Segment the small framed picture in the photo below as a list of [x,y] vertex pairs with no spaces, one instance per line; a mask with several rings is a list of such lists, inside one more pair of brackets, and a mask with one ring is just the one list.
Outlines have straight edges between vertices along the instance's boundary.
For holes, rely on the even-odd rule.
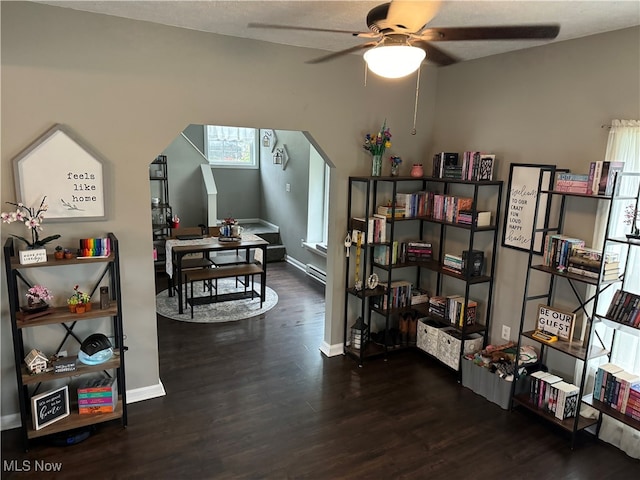
[[33,426],[35,430],[41,429],[58,421],[70,415],[68,386],[66,386],[31,397],[31,401]]
[[561,340],[568,341],[572,340],[575,323],[576,314],[572,312],[566,312],[544,304],[539,304],[536,330],[555,335]]

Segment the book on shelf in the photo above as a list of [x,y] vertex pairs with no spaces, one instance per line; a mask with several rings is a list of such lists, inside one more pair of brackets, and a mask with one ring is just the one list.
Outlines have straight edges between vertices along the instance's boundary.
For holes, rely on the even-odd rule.
[[430,298],[428,292],[421,289],[412,289],[411,294],[411,305],[414,305],[428,303]]
[[471,277],[481,276],[483,271],[484,265],[484,252],[479,250],[464,250],[462,253],[462,271],[466,276]]
[[553,374],[548,374],[540,379],[541,384],[538,399],[537,407],[542,409],[546,411],[550,411],[550,398],[553,385],[564,380],[560,377]]
[[433,165],[432,176],[436,178],[443,178],[444,174],[445,167],[450,166],[455,166],[458,164],[459,154],[455,152],[441,152],[435,154],[433,158]]
[[576,247],[584,247],[584,240],[561,234],[546,234],[543,247],[543,265],[562,271],[566,270],[569,264],[569,259]]
[[383,215],[386,218],[392,218],[392,216],[395,218],[401,218],[405,217],[405,209],[403,204],[402,206],[398,205],[393,206],[391,205],[381,205],[377,207],[377,214]]
[[562,192],[584,194],[589,194],[590,192],[589,174],[581,174],[562,172],[557,174],[554,187],[554,190]]
[[629,292],[618,289],[615,293],[605,315],[609,319],[636,328],[640,328],[640,296]]
[[557,390],[557,394],[554,406],[553,412],[556,418],[562,420],[573,417],[577,414],[579,390],[577,386],[567,382],[562,381],[554,384],[554,388]]
[[612,195],[614,182],[616,175],[623,171],[624,166],[624,162],[618,161],[603,161],[601,175],[598,187],[598,195]]
[[623,370],[622,367],[612,363],[606,363],[599,366],[598,370],[596,371],[594,383],[593,398],[594,398],[604,403],[605,393],[608,384],[612,381],[613,374],[617,373]]
[[640,376],[623,370],[614,374],[614,380],[618,385],[614,392],[616,392],[610,406],[624,414],[626,410],[630,391],[632,387],[640,387]]
[[613,184],[617,174],[623,171],[624,167],[624,162],[614,161],[596,161],[590,163],[589,177],[590,183],[590,189],[589,194],[598,195],[612,195],[613,191]]

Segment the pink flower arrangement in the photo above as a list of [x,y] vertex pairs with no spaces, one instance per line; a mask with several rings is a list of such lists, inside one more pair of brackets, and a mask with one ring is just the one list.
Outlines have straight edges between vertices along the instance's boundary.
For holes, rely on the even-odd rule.
[[53,298],[52,294],[47,287],[40,285],[34,285],[33,287],[29,288],[26,294],[27,299],[30,304],[35,304],[39,303],[44,302]]

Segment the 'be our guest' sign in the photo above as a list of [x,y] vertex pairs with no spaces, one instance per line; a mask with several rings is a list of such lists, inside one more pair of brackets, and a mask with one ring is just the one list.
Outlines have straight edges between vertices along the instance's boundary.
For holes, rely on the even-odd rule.
[[557,335],[559,339],[569,341],[572,339],[576,314],[569,312],[565,312],[543,304],[540,304],[538,309],[537,330],[553,335]]
[[63,126],[56,125],[18,156],[14,161],[17,188],[22,202],[26,204],[39,204],[45,195],[47,198],[48,210],[46,214],[46,220],[70,221],[76,219],[85,221],[106,218],[105,201],[104,161]]

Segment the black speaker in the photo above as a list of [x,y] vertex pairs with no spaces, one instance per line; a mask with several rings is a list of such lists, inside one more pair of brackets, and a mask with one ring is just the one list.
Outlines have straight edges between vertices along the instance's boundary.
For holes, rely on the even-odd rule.
[[108,288],[107,286],[103,286],[101,287],[100,288],[100,308],[103,309],[108,309],[110,306],[110,300]]

